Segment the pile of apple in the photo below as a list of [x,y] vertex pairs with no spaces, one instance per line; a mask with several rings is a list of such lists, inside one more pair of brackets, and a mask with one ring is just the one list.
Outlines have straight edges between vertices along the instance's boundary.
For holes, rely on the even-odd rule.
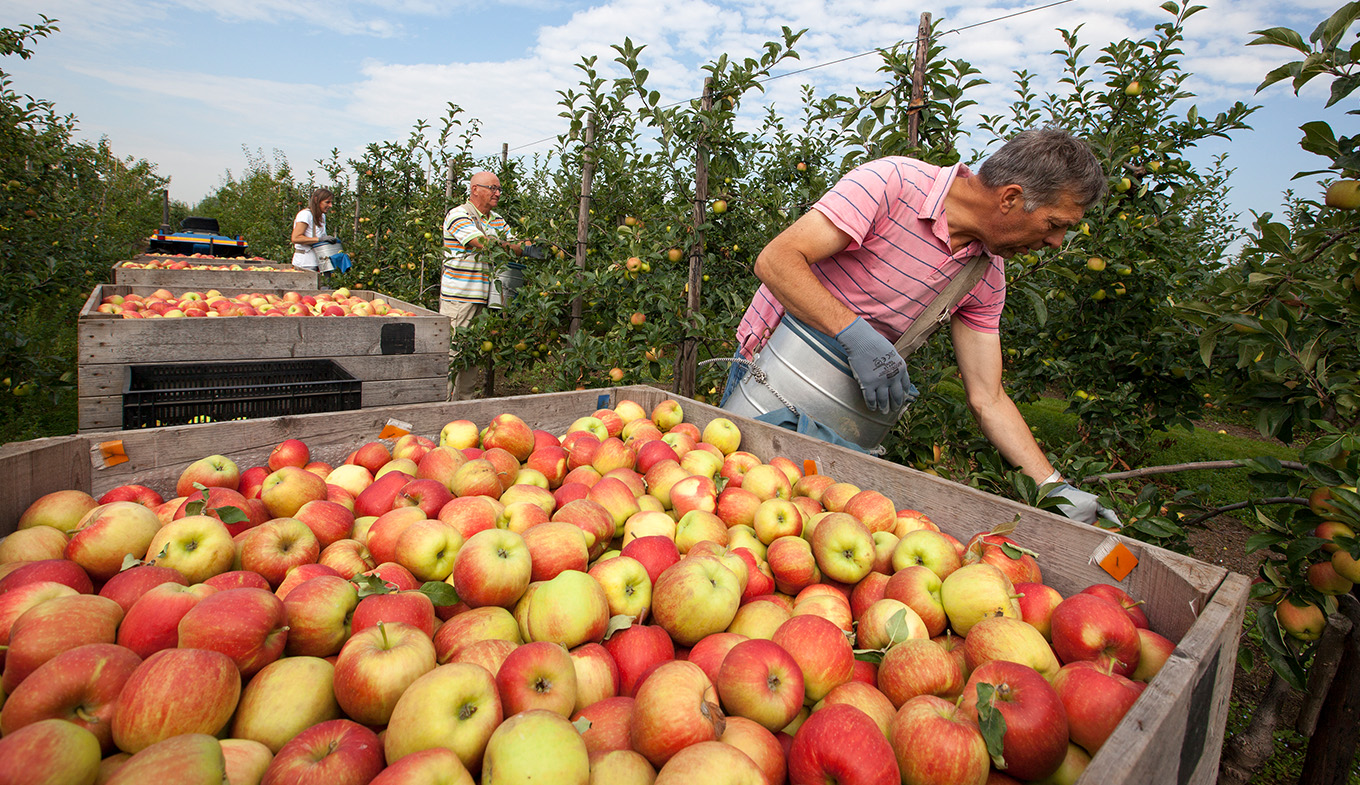
[[382,298],[366,300],[354,295],[345,287],[334,291],[306,294],[296,291],[287,291],[282,294],[266,293],[243,293],[228,297],[217,290],[189,291],[177,294],[165,289],[158,289],[150,295],[116,294],[103,297],[97,311],[104,314],[119,315],[126,319],[150,318],[220,317],[243,316],[415,316],[413,312],[394,307]]
[[219,454],[186,466],[172,490],[125,484],[95,499],[80,491],[57,491],[34,502],[0,546],[1,758],[12,771],[51,772],[44,782],[177,783],[290,784],[589,783],[1067,783],[1075,781],[1174,648],[1121,589],[1100,584],[1065,598],[1043,583],[1038,560],[1003,528],[959,543],[918,510],[899,510],[884,494],[739,450],[741,434],[731,420],[714,419],[701,432],[670,399],[648,413],[632,400],[581,418],[559,437],[503,413],[484,427],[464,419],[448,423],[435,440],[413,434],[361,445],[337,467],[313,460],[307,445],[293,438],[276,446],[264,465],[244,469]]
[[[243,270],[258,271],[279,271],[280,267],[244,266],[239,262],[245,261],[275,265],[280,263],[260,256],[246,257],[233,257],[238,260],[228,264],[197,264],[185,260],[196,259],[204,259],[215,260],[219,258],[209,254],[179,254],[149,253],[142,257],[150,259],[144,262],[126,261],[121,266],[126,269],[179,269],[239,271]],[[304,271],[297,267],[299,272]]]

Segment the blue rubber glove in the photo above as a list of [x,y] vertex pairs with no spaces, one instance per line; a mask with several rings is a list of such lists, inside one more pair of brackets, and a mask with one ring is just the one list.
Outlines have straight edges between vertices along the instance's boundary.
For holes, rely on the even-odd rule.
[[905,401],[906,389],[905,363],[892,344],[860,316],[835,337],[845,350],[853,373],[860,385],[868,408],[873,411],[889,412],[899,409]]
[[1121,525],[1121,521],[1113,510],[1101,505],[1097,495],[1079,489],[1066,482],[1056,470],[1041,485],[1057,483],[1046,495],[1064,498],[1066,503],[1061,503],[1056,507],[1063,515],[1076,521],[1088,524],[1094,524],[1098,516],[1117,526]]

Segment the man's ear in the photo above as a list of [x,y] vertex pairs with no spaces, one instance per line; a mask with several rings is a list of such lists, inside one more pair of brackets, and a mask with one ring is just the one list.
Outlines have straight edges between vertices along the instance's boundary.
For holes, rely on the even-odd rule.
[[1023,187],[1017,184],[1010,184],[1001,188],[999,192],[999,202],[998,206],[1001,212],[1005,214],[1017,209],[1023,209],[1024,202]]

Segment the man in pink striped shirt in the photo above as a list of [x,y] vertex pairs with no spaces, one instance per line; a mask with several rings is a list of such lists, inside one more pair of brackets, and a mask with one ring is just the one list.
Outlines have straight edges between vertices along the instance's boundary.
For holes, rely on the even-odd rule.
[[962,165],[942,168],[904,157],[889,157],[866,163],[847,174],[802,217],[763,248],[754,267],[762,283],[738,328],[740,355],[751,359],[786,313],[839,343],[872,411],[899,410],[910,386],[904,362],[892,344],[972,257],[986,253],[991,263],[980,282],[966,294],[952,313],[951,334],[970,409],[984,434],[1006,459],[1040,484],[1060,483],[1055,492],[1069,501],[1059,508],[1068,516],[1091,523],[1098,514],[1114,520],[1114,513],[1098,505],[1096,497],[1064,483],[1035,441],[1025,420],[1003,388],[999,323],[1005,300],[1004,258],[1046,246],[1059,247],[1067,230],[1079,222],[1087,206],[1104,196],[1107,179],[1086,143],[1058,129],[1022,131],[985,162],[975,175]]

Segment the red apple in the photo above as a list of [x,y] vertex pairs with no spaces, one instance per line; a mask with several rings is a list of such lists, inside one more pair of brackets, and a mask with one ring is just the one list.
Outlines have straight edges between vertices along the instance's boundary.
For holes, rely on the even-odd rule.
[[266,770],[261,785],[367,785],[385,766],[381,741],[373,731],[349,719],[335,719],[316,724],[302,731],[279,750]]
[[992,693],[990,703],[1005,722],[1005,732],[1002,740],[1004,765],[997,764],[1008,774],[1022,780],[1042,779],[1056,771],[1066,755],[1068,739],[1068,723],[1061,699],[1048,681],[1033,668],[1004,660],[995,660],[984,665],[972,673],[964,690],[960,709],[985,727],[987,721],[979,719],[980,690],[984,684],[990,686]]
[[127,752],[135,753],[163,740],[182,734],[203,733],[214,735],[225,727],[237,705],[241,690],[241,678],[237,668],[230,658],[218,652],[191,648],[161,650],[147,659],[130,676],[118,698],[118,704],[112,723],[112,736],[118,748]]
[[902,782],[896,757],[892,748],[873,720],[861,710],[847,704],[834,704],[816,711],[798,728],[788,752],[788,771],[790,782],[796,784],[820,782],[852,782],[865,785],[898,785]]
[[286,610],[282,601],[271,592],[255,588],[239,588],[215,592],[202,599],[185,613],[178,626],[180,648],[195,648],[221,652],[233,660],[244,678],[248,679],[266,665],[282,656],[288,632]]
[[896,756],[904,783],[986,783],[991,763],[985,741],[976,722],[961,711],[952,702],[933,695],[920,695],[905,702],[894,716],[889,728],[889,739]]
[[698,666],[685,661],[672,661],[660,664],[638,688],[630,730],[631,746],[659,768],[685,747],[704,741],[716,741],[721,734],[723,717],[713,685]]

